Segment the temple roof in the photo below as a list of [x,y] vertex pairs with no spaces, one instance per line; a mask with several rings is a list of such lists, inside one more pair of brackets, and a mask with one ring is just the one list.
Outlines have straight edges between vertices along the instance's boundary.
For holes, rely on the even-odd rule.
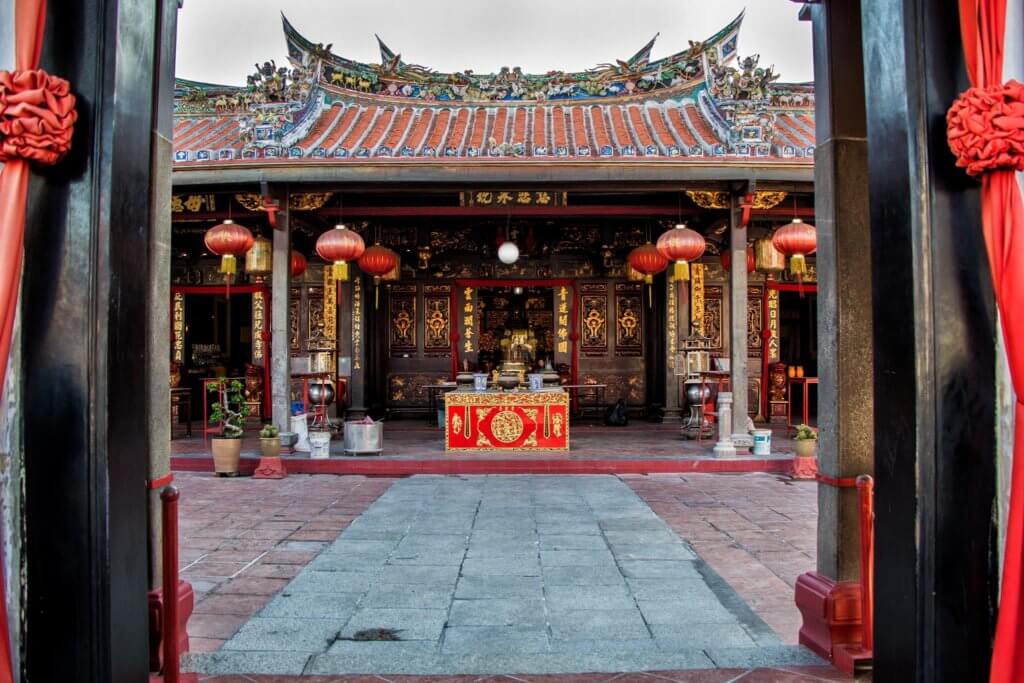
[[306,39],[282,16],[291,68],[265,62],[243,87],[176,80],[174,142],[176,168],[212,165],[271,165],[282,162],[351,163],[371,159],[515,162],[519,160],[601,159],[626,162],[688,159],[703,162],[751,157],[759,162],[810,163],[815,147],[813,86],[779,83],[772,67],[760,67],[757,54],[740,60],[736,52],[742,14],[705,41],[691,42],[688,49],[654,61],[650,59],[657,35],[631,57],[579,72],[552,71],[542,75],[523,74],[518,68],[502,68],[497,74],[441,73],[405,61],[378,37],[382,63],[368,64],[338,57],[331,47]]

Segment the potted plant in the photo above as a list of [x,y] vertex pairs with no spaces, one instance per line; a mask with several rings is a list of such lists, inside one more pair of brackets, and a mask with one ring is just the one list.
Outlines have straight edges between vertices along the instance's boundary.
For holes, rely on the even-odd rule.
[[212,438],[212,449],[215,471],[219,475],[237,475],[240,458],[241,439],[245,422],[252,409],[245,403],[243,394],[244,386],[240,381],[221,378],[208,384],[208,392],[216,394],[218,400],[210,405],[209,425],[219,424],[221,428],[221,436]]
[[281,443],[279,429],[272,424],[265,424],[260,432],[261,455],[265,458],[276,457],[280,455]]
[[801,424],[796,427],[795,444],[795,451],[797,456],[802,457],[814,457],[816,454],[817,440],[817,434],[813,428],[805,424]]

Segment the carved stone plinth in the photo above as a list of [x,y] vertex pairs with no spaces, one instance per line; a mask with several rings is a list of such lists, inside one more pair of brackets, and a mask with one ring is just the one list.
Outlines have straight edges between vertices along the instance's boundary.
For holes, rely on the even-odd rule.
[[814,480],[817,473],[817,458],[812,456],[808,457],[800,456],[794,456],[792,464],[792,475],[795,479],[802,480]]
[[719,392],[717,402],[717,407],[719,431],[719,439],[713,449],[714,457],[725,458],[736,456],[736,448],[732,440],[732,410],[733,396],[731,392]]
[[287,473],[282,457],[261,457],[257,467],[253,474],[253,479],[281,479],[287,477]]

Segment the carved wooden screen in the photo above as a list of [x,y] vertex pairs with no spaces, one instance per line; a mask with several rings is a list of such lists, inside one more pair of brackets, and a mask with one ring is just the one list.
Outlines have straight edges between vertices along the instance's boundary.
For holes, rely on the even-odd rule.
[[643,298],[642,285],[638,283],[615,283],[616,338],[616,356],[641,356],[643,352]]
[[586,356],[602,356],[606,354],[608,349],[607,313],[608,303],[608,285],[604,283],[584,283],[580,286],[581,318],[579,328],[581,332],[581,353]]
[[427,355],[433,357],[450,357],[451,336],[450,285],[424,285],[424,350]]
[[416,307],[417,289],[416,285],[395,285],[391,288],[389,300],[389,346],[391,356],[402,356],[417,353],[417,339],[416,335],[417,321]]

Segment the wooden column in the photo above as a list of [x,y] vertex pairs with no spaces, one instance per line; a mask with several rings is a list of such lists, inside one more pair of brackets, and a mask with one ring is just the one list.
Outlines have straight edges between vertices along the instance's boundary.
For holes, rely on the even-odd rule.
[[733,442],[738,448],[751,447],[753,437],[747,432],[748,412],[748,376],[747,321],[748,296],[747,291],[748,275],[746,267],[747,230],[743,222],[741,203],[745,195],[753,188],[743,187],[731,192],[729,235],[729,247],[731,259],[729,272],[730,292],[729,321],[731,391],[733,396],[732,421]]
[[[169,378],[170,366],[169,340],[171,335],[168,312],[170,304],[171,216],[169,209],[172,193],[171,170],[173,154],[173,101],[177,14],[177,0],[160,0],[161,23],[156,54],[159,86],[153,123],[151,164],[152,182],[152,204],[150,210],[151,239],[148,257],[149,267],[146,346],[147,368],[146,374],[148,411],[152,418],[148,435],[150,453],[149,462],[149,480],[158,480],[170,473],[170,440],[171,434]],[[159,488],[149,492],[149,506],[150,589],[161,588],[162,509]]]
[[[946,144],[946,110],[967,85],[957,3],[910,3],[891,0],[861,0],[867,122],[873,303],[876,508],[875,623],[875,681],[962,681],[987,679],[997,591],[995,527],[995,309],[980,223],[979,184],[957,168]],[[849,33],[848,25],[834,23],[830,30],[837,38]],[[833,50],[834,69],[844,68]]]
[[273,267],[271,281],[271,308],[270,317],[271,337],[269,352],[271,386],[264,390],[270,392],[272,404],[272,421],[282,431],[290,431],[290,401],[289,302],[290,280],[290,212],[288,206],[288,192],[275,192],[274,196],[280,203],[281,209],[277,215],[278,229],[273,231]]
[[25,574],[14,574],[10,590],[25,590],[24,613],[10,615],[11,628],[25,632],[20,680],[76,682],[97,681],[146,681],[148,676],[147,549],[147,478],[150,459],[149,429],[152,422],[168,420],[168,414],[151,415],[147,398],[150,268],[154,240],[152,220],[153,124],[157,85],[160,12],[167,4],[137,0],[98,0],[88,3],[56,0],[49,2],[40,68],[69,80],[78,100],[74,144],[67,158],[53,168],[33,169],[27,212],[22,304],[25,494],[24,520]]

